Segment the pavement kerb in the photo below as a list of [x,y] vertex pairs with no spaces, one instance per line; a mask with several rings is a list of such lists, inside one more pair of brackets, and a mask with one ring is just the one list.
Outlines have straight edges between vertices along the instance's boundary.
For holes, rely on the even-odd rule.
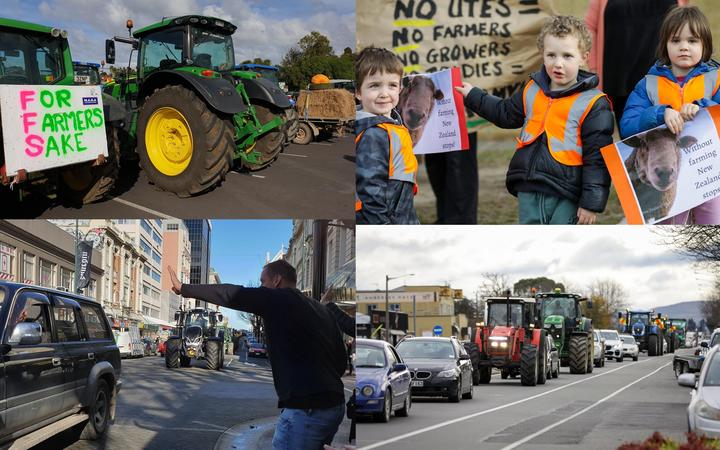
[[261,444],[262,441],[266,441],[271,442],[278,416],[273,416],[254,420],[235,425],[224,432],[222,434],[215,443],[214,450],[251,449],[270,448]]

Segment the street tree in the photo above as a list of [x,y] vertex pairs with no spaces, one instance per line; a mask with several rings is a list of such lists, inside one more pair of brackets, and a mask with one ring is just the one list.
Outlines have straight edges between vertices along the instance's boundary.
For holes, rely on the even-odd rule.
[[510,288],[507,274],[502,274],[489,272],[481,273],[481,281],[478,287],[478,294],[483,297],[504,296]]
[[706,323],[705,319],[701,319],[698,325],[698,332],[703,333],[706,331],[707,324]]
[[313,30],[311,33],[301,38],[296,46],[290,48],[283,58],[280,67],[280,79],[285,82],[291,90],[297,90],[304,89],[309,82],[313,75],[321,73],[332,79],[353,79],[354,54],[350,48],[345,48],[342,55],[335,55],[329,40],[325,35]]
[[611,315],[620,310],[624,309],[628,304],[628,294],[622,286],[621,284],[612,279],[608,278],[609,279],[597,280],[589,287],[589,296],[592,298],[601,298],[606,302],[608,310]]
[[687,330],[693,332],[695,332],[697,328],[697,326],[693,318],[689,318],[688,321],[687,326]]
[[718,227],[702,225],[682,225],[684,226],[662,227],[653,227],[652,231],[662,237],[661,242],[666,245],[672,246],[679,253],[692,258],[698,263],[713,266],[720,264],[720,233]]
[[610,308],[606,299],[598,295],[592,295],[591,298],[593,305],[592,309],[587,307],[587,302],[583,302],[582,305],[583,315],[591,319],[594,328],[605,329],[613,328],[613,318],[614,312]]
[[513,293],[517,296],[533,296],[533,288],[537,293],[546,292],[551,292],[556,288],[558,288],[565,293],[565,287],[563,283],[555,282],[557,281],[544,277],[537,277],[535,278],[527,278],[519,280],[513,285]]

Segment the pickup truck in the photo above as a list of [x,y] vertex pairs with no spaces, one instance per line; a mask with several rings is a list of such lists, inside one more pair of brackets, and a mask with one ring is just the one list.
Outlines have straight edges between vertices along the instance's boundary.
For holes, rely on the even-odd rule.
[[699,373],[702,368],[703,363],[708,350],[715,345],[720,343],[720,329],[715,329],[712,334],[709,341],[701,341],[699,349],[696,349],[693,355],[675,355],[673,358],[673,367],[676,378],[683,373]]

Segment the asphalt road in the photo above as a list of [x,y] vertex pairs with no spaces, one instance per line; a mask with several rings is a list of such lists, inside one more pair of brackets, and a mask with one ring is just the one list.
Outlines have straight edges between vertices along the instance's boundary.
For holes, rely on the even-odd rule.
[[[690,399],[690,389],[678,385],[672,370],[672,354],[651,358],[642,353],[637,363],[626,358],[622,364],[608,360],[604,368],[594,368],[593,374],[571,375],[568,367],[563,367],[559,378],[549,380],[545,386],[521,386],[519,379],[501,380],[499,374],[494,374],[489,385],[474,386],[474,399],[455,404],[439,399],[414,399],[408,418],[393,417],[388,424],[376,423],[364,418],[357,426],[359,448],[406,449],[501,449],[574,450],[615,449],[624,442],[643,441],[656,430],[676,440],[683,439],[687,430],[686,409]],[[690,353],[689,348],[679,352]]]
[[27,198],[21,204],[3,204],[3,218],[114,218],[119,217],[148,218],[152,217],[177,218],[283,218],[306,219],[317,218],[340,219],[353,217],[355,170],[355,155],[353,137],[347,136],[340,138],[336,137],[307,145],[290,144],[272,165],[254,173],[231,171],[220,186],[209,192],[190,198],[179,198],[173,194],[156,190],[148,181],[144,172],[126,164],[113,197],[107,200],[78,208],[56,205],[43,198]]

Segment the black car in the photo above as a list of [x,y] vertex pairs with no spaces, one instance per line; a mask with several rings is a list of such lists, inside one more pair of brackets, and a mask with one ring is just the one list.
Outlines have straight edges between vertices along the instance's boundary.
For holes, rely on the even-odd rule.
[[117,394],[121,386],[120,375],[121,371],[119,351],[114,339],[110,324],[100,304],[91,299],[72,293],[28,285],[0,281],[0,381],[0,399],[4,407],[0,411],[0,447],[9,446],[27,448],[37,444],[51,436],[81,423],[86,422],[81,438],[96,439],[103,435],[114,417]]
[[412,379],[411,384],[412,396],[438,396],[447,397],[450,402],[459,402],[460,398],[469,399],[473,397],[472,368],[470,357],[461,344],[454,338],[432,337],[419,337],[404,340],[397,345],[396,349],[410,369]]

